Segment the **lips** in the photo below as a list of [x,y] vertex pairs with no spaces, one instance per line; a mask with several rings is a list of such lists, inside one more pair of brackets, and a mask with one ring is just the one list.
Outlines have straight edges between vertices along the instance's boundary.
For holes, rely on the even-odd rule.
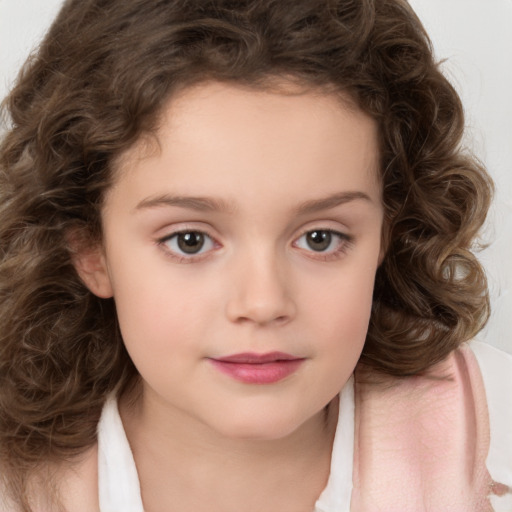
[[240,353],[218,358],[213,358],[209,360],[216,369],[225,374],[238,381],[249,384],[270,384],[278,382],[284,379],[295,372],[301,366],[305,359],[290,354],[279,352],[273,352],[264,354],[250,353]]

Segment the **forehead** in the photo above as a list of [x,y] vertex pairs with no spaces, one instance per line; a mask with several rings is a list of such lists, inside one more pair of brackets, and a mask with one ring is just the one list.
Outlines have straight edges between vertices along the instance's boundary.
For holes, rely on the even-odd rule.
[[262,90],[234,84],[211,82],[196,85],[182,90],[171,99],[162,110],[158,129],[154,134],[143,138],[118,161],[118,182],[127,178],[137,182],[140,190],[145,188],[151,178],[162,174],[184,193],[208,193],[208,186],[213,180],[227,197],[240,195],[237,185],[241,182],[255,193],[271,187],[277,191],[293,193],[294,182],[304,185],[303,180],[309,180],[310,195],[325,195],[325,189],[336,185],[348,189],[366,187],[376,197],[380,198],[379,161],[376,122],[357,108],[347,95],[310,89],[289,84]]

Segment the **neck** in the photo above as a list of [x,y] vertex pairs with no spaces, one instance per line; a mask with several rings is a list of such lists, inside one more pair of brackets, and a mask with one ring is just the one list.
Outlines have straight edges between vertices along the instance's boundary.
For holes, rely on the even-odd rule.
[[337,421],[338,399],[334,399],[328,408],[319,412],[287,436],[277,439],[242,439],[226,437],[178,410],[162,407],[147,394],[141,393],[133,403],[124,398],[120,400],[120,412],[133,453],[139,475],[145,512],[157,512],[161,510],[232,511],[290,510],[295,512],[312,510],[316,500],[326,484],[329,475],[332,446]]

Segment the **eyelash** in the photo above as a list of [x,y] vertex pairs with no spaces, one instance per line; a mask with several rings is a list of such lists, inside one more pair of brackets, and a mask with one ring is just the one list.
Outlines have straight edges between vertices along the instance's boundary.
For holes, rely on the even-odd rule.
[[317,228],[315,229],[310,229],[303,233],[300,237],[296,239],[293,245],[297,247],[297,242],[301,239],[316,232],[327,234],[332,237],[333,236],[338,238],[338,243],[336,248],[328,252],[326,251],[317,251],[305,249],[304,250],[310,253],[315,254],[314,258],[321,261],[332,261],[338,258],[342,255],[346,253],[353,244],[354,240],[352,236],[329,228]]
[[[192,263],[200,260],[207,256],[207,255],[215,246],[219,247],[220,246],[213,237],[211,237],[207,232],[196,229],[181,229],[157,240],[157,244],[162,247],[167,255],[179,263]],[[192,234],[201,235],[205,240],[209,240],[214,247],[204,252],[198,253],[191,253],[190,255],[186,256],[176,251],[169,248],[168,243],[175,238],[177,240],[180,235],[185,235],[187,234]]]
[[[193,263],[201,260],[206,257],[210,252],[221,245],[205,231],[194,229],[183,229],[170,234],[157,240],[157,245],[161,246],[168,256],[179,263]],[[338,258],[347,252],[353,244],[354,238],[350,235],[328,228],[318,228],[314,229],[310,229],[304,232],[294,241],[292,245],[299,249],[314,255],[314,259],[322,261],[332,261]],[[209,240],[212,247],[202,252],[195,253],[191,253],[187,256],[169,248],[168,243],[174,239],[178,240],[178,236],[188,234],[193,234],[202,236],[205,240]],[[316,232],[327,234],[338,238],[338,243],[336,249],[329,251],[316,251],[312,249],[306,249],[298,246],[298,241],[307,236]]]

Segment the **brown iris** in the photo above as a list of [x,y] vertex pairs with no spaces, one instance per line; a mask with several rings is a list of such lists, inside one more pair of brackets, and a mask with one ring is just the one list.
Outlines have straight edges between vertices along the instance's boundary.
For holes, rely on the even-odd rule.
[[322,230],[315,230],[307,233],[306,237],[307,243],[310,248],[315,251],[321,252],[326,250],[330,246],[332,239],[332,235],[330,231]]
[[195,254],[199,252],[203,247],[205,242],[205,238],[203,234],[199,232],[186,232],[177,234],[177,243],[180,250],[187,254]]

